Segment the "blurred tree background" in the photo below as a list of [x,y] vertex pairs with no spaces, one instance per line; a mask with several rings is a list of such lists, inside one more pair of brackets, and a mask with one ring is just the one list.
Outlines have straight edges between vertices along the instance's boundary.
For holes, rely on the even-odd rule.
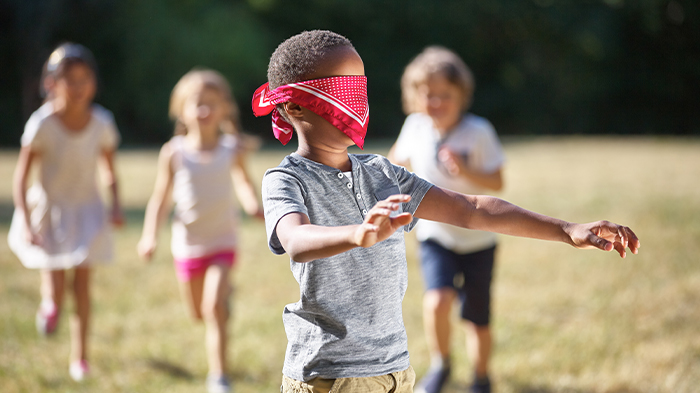
[[126,146],[159,144],[170,138],[172,127],[166,115],[170,91],[180,76],[195,66],[217,69],[230,79],[241,108],[244,129],[270,139],[269,118],[255,119],[248,107],[253,90],[266,81],[267,59],[281,40],[307,29],[331,29],[350,38],[365,62],[372,113],[369,132],[376,138],[394,138],[405,118],[401,111],[399,82],[404,66],[426,45],[439,44],[457,51],[472,69],[478,82],[472,111],[491,120],[501,135],[557,134],[700,134],[700,3],[695,0],[429,0],[146,0],[0,0],[0,146],[17,146],[26,118],[42,103],[38,93],[40,69],[53,48],[63,41],[75,41],[92,49],[100,67],[100,90],[96,101],[113,111]]

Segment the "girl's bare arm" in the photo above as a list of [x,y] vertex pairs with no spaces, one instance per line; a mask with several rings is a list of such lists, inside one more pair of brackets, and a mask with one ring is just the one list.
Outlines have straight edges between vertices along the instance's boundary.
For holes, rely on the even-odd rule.
[[138,245],[138,252],[141,257],[147,260],[150,259],[157,246],[157,232],[162,221],[170,208],[170,199],[173,181],[172,158],[172,151],[168,142],[161,149],[158,160],[158,166],[155,184],[153,193],[147,205],[145,214],[144,225],[141,239]]
[[124,219],[120,201],[118,186],[118,182],[115,169],[114,161],[115,151],[110,149],[111,150],[104,150],[102,154],[104,165],[107,184],[110,190],[112,201],[112,207],[111,218],[114,225],[119,227],[124,224]]
[[263,214],[257,193],[249,175],[244,154],[237,154],[233,161],[231,171],[236,193],[237,196],[244,210],[248,215],[262,218]]
[[31,232],[30,218],[28,213],[26,200],[27,186],[27,182],[32,165],[39,156],[36,152],[32,151],[29,146],[24,146],[20,149],[17,166],[14,173],[13,180],[13,197],[15,208],[22,213],[25,221],[25,227],[27,231],[26,235],[32,244],[36,244],[40,242],[37,236]]

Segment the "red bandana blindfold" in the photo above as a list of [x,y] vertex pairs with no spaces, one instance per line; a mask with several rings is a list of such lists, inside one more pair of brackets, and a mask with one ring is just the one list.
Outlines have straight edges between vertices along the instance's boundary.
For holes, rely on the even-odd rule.
[[272,126],[274,135],[285,146],[292,137],[293,126],[283,119],[276,108],[277,104],[288,102],[292,102],[310,110],[325,119],[348,136],[362,150],[367,130],[369,111],[367,92],[367,78],[363,76],[338,76],[300,82],[282,86],[270,91],[267,82],[256,90],[253,97],[252,104],[254,115],[258,117],[272,113]]

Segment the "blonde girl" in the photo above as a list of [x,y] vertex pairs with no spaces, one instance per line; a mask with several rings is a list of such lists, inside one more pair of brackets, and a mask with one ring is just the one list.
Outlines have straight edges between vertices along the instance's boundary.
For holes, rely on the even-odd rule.
[[[445,48],[434,46],[425,49],[406,68],[401,81],[404,109],[408,115],[399,136],[389,155],[391,161],[401,165],[409,165],[417,175],[438,186],[467,194],[487,194],[502,189],[501,172],[504,156],[494,128],[488,120],[467,112],[471,104],[474,87],[473,77],[469,69],[455,53]],[[470,230],[422,219],[416,227],[420,248],[421,264],[426,290],[424,297],[424,327],[432,358],[430,370],[417,385],[416,392],[439,393],[448,380],[451,371],[450,358],[450,320],[452,305],[458,297],[462,304],[460,315],[467,334],[470,356],[474,366],[474,381],[469,391],[475,393],[490,393],[488,366],[491,349],[490,308],[490,293],[497,236],[493,233]]]
[[[97,70],[93,56],[87,48],[77,44],[68,43],[60,46],[52,53],[46,65],[46,71],[51,74],[51,86],[47,103],[28,120],[21,141],[22,145],[14,177],[13,192],[15,211],[8,239],[11,248],[25,266],[41,271],[41,304],[36,315],[37,330],[44,335],[55,331],[63,305],[63,296],[66,283],[66,271],[72,271],[72,281],[69,285],[75,299],[75,312],[71,320],[71,347],[69,373],[78,382],[88,376],[87,341],[90,312],[90,296],[89,289],[91,265],[112,261],[112,243],[109,221],[118,226],[123,224],[114,168],[114,154],[119,138],[112,114],[93,102],[97,86]],[[105,214],[103,204],[99,194],[95,169],[98,162],[103,162],[112,198],[112,207],[109,215]],[[26,188],[31,168],[36,165],[39,169],[38,179],[30,189]]]
[[175,136],[162,147],[159,157],[157,177],[153,194],[147,206],[142,237],[138,245],[138,253],[143,259],[150,260],[156,248],[158,228],[170,209],[170,194],[175,202],[171,249],[183,296],[193,318],[204,321],[206,328],[206,348],[209,370],[207,385],[210,392],[227,392],[231,388],[226,376],[227,323],[229,316],[226,302],[230,292],[229,276],[236,257],[236,243],[237,211],[233,200],[234,184],[237,196],[247,214],[262,216],[257,195],[246,169],[241,139],[237,131],[237,108],[228,83],[223,76],[213,70],[194,70],[183,76],[173,90],[170,103],[170,115],[176,122]]

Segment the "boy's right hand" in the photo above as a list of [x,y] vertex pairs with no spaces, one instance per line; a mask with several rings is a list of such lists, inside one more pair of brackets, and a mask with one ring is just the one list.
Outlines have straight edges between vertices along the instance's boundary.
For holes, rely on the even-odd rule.
[[355,231],[354,238],[357,245],[361,247],[369,247],[388,238],[399,228],[408,224],[412,221],[413,217],[411,213],[404,213],[394,217],[390,217],[391,213],[399,209],[401,203],[405,203],[411,201],[411,196],[404,194],[397,194],[377,203],[366,215],[364,221]]
[[156,240],[142,237],[140,241],[138,242],[137,247],[137,251],[139,256],[147,262],[151,260],[152,256],[155,251],[157,244]]

